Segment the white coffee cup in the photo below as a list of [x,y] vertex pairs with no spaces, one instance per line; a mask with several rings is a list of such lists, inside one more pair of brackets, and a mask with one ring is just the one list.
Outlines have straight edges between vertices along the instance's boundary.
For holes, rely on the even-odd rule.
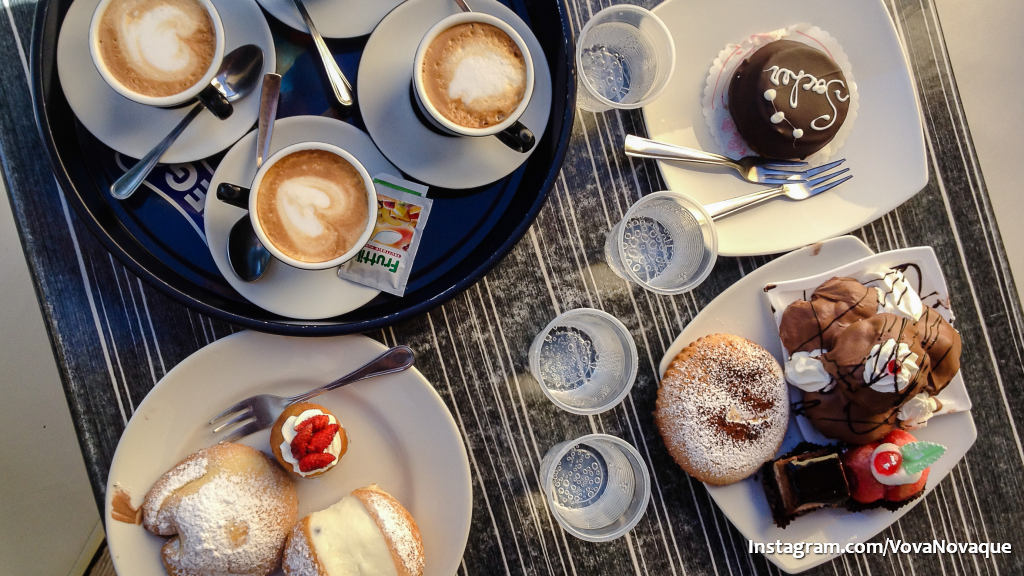
[[[254,177],[248,196],[249,217],[255,232],[260,241],[275,258],[293,267],[310,270],[317,270],[335,267],[355,257],[369,240],[376,225],[377,217],[377,198],[372,178],[363,165],[350,153],[336,146],[319,142],[303,142],[288,146],[278,151],[265,161]],[[292,154],[306,150],[324,150],[342,158],[354,167],[362,179],[365,191],[368,210],[367,218],[359,238],[347,252],[327,261],[312,262],[299,260],[286,254],[271,241],[261,224],[257,208],[261,185],[268,171],[280,160]]]
[[[518,32],[506,22],[494,16],[479,12],[461,12],[442,19],[428,30],[419,43],[414,60],[413,87],[416,102],[420,110],[429,122],[436,128],[451,135],[475,137],[496,136],[512,148],[518,147],[506,139],[529,138],[528,142],[522,142],[522,153],[533,147],[533,134],[518,121],[529,105],[534,86],[534,64],[528,47]],[[524,93],[517,107],[503,121],[487,127],[475,128],[461,125],[444,116],[430,100],[424,84],[423,65],[425,56],[430,45],[441,33],[456,25],[478,22],[494,26],[510,37],[519,49],[523,57],[526,75]],[[521,130],[527,133],[520,135]]]
[[99,32],[102,16],[110,5],[118,0],[101,0],[94,10],[89,31],[89,47],[93,62],[101,76],[110,87],[126,98],[139,103],[159,107],[173,107],[194,99],[210,82],[217,73],[225,52],[225,36],[221,19],[211,0],[195,0],[210,16],[216,41],[213,57],[207,70],[199,80],[184,90],[175,94],[166,96],[152,96],[139,93],[122,84],[109,69],[100,52]]

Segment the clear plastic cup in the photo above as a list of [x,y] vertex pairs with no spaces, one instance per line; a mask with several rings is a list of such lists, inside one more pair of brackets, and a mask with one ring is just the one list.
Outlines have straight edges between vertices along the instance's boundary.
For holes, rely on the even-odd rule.
[[685,292],[694,288],[708,277],[717,259],[717,234],[714,222],[703,206],[684,194],[662,191],[645,196],[629,208],[623,218],[608,234],[605,245],[605,257],[610,268],[619,276],[655,293],[670,295]]
[[618,404],[631,390],[638,371],[638,354],[634,340],[626,327],[618,319],[603,311],[589,308],[569,310],[555,318],[535,337],[528,354],[530,370],[544,393],[554,404],[567,411],[582,415],[593,415],[604,411]]
[[588,21],[579,34],[576,47],[576,60],[578,75],[577,106],[587,111],[600,112],[613,108],[630,109],[643,106],[658,96],[669,82],[675,65],[675,47],[671,34],[661,19],[646,9],[629,5],[616,5],[601,10]]
[[604,542],[619,538],[634,527],[644,515],[650,499],[650,474],[638,451],[630,444],[616,437],[604,434],[592,434],[558,444],[547,451],[541,462],[541,480],[546,501],[557,522],[568,532],[577,538],[594,542]]

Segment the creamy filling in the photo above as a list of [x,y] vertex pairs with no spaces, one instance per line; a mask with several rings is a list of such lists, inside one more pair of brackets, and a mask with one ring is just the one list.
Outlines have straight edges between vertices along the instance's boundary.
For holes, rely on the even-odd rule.
[[[295,429],[301,422],[318,415],[326,414],[318,409],[308,409],[297,415],[288,417],[282,425],[282,434],[283,440],[280,446],[282,456],[296,474],[304,477],[317,473],[320,469],[304,472],[300,471],[299,461],[292,456],[290,444],[297,434]],[[328,467],[335,465],[338,461],[341,450],[341,442],[340,433],[336,433],[331,443],[323,452],[334,455],[335,459]],[[327,413],[329,424],[335,424],[339,421],[332,415]]]
[[310,538],[317,553],[317,557],[328,576],[397,576],[397,571],[387,542],[376,523],[359,498],[349,495],[327,509],[311,514],[309,522]]
[[878,313],[888,313],[903,316],[916,321],[919,320],[924,311],[924,305],[918,293],[907,281],[902,271],[894,269],[890,269],[876,275],[866,284],[875,286],[878,294]]

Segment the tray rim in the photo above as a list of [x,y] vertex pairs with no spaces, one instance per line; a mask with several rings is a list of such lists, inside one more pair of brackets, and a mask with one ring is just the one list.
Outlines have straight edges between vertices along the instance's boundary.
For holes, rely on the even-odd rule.
[[[115,258],[135,275],[179,303],[215,318],[243,327],[274,334],[302,336],[329,336],[364,332],[388,326],[406,318],[426,312],[450,300],[471,286],[500,262],[521,239],[537,217],[558,177],[568,149],[576,113],[576,70],[573,55],[573,34],[564,3],[555,3],[562,33],[559,49],[565,57],[565,112],[559,120],[552,115],[547,125],[559,134],[551,163],[533,201],[521,220],[487,257],[481,260],[470,273],[438,292],[417,303],[377,317],[349,322],[338,322],[331,319],[315,320],[298,320],[281,317],[273,319],[258,319],[212,305],[184,291],[134,257],[110,234],[87,204],[69,172],[50,128],[50,112],[43,94],[46,78],[43,69],[46,63],[43,36],[47,31],[49,9],[59,9],[57,0],[38,3],[35,12],[29,57],[34,121],[60,192],[82,220],[86,227]],[[552,65],[553,87],[559,84],[558,67]],[[56,58],[56,42],[51,57]],[[65,99],[61,85],[60,98]],[[59,26],[52,32],[59,35]],[[164,264],[154,256],[156,263]],[[170,275],[178,275],[171,269]]]

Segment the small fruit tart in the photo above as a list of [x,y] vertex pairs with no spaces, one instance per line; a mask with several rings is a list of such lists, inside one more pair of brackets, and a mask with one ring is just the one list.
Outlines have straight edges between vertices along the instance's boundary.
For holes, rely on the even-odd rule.
[[348,448],[348,439],[345,429],[337,418],[324,407],[316,404],[303,402],[288,407],[278,418],[271,429],[270,444],[273,454],[282,467],[291,473],[304,478],[316,477],[335,467]]

